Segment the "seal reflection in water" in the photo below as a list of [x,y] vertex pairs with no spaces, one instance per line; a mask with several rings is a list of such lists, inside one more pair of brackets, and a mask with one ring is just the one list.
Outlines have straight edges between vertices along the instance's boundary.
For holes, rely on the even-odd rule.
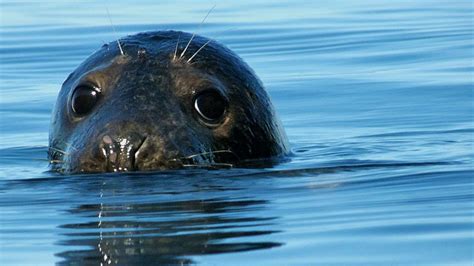
[[93,172],[137,171],[172,169],[188,167],[205,167],[213,168],[248,165],[256,160],[274,162],[282,159],[289,151],[287,138],[262,83],[248,65],[232,51],[222,45],[203,37],[175,31],[160,31],[136,34],[106,45],[85,60],[66,80],[61,89],[53,112],[50,132],[49,155],[53,170],[66,173]]

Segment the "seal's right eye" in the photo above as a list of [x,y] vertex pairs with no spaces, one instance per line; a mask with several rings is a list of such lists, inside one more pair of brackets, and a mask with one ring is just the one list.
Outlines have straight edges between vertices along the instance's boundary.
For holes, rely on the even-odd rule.
[[71,103],[71,108],[75,114],[81,116],[85,115],[91,111],[96,104],[99,98],[99,90],[96,88],[89,85],[79,85],[75,90],[72,96]]

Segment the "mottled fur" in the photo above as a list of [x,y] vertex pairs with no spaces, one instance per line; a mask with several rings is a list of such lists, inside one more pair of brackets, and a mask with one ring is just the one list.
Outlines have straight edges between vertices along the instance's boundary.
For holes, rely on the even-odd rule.
[[[122,54],[115,42],[107,44],[83,62],[65,81],[59,94],[53,113],[50,134],[50,159],[54,170],[67,173],[144,170],[155,170],[195,166],[211,167],[238,166],[250,161],[263,159],[278,160],[288,154],[289,148],[284,131],[260,80],[244,61],[225,46],[198,35],[173,31],[145,32],[120,39]],[[211,126],[200,123],[192,104],[195,94],[210,88],[218,90],[229,102],[225,118],[218,126]],[[100,88],[101,96],[92,112],[83,117],[76,117],[71,110],[71,96],[77,85],[91,83]],[[179,44],[178,40],[190,40],[194,41]],[[186,43],[188,52],[184,52]]]

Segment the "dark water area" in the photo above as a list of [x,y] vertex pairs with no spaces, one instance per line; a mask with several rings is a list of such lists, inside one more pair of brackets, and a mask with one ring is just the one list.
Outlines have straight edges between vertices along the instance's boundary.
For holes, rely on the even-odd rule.
[[[18,1],[0,0],[0,265],[189,265],[326,265],[330,264],[395,265],[473,265],[474,249],[474,133],[474,84],[473,1],[281,1],[221,1],[197,33],[215,39],[233,49],[258,73],[271,97],[288,135],[293,153],[291,160],[270,168],[207,170],[203,169],[123,174],[62,175],[48,171],[47,151],[50,114],[61,84],[79,63],[104,43],[126,35],[144,31],[172,29],[193,32],[214,2],[196,1],[69,1]],[[114,34],[107,17],[107,5],[116,29]]]

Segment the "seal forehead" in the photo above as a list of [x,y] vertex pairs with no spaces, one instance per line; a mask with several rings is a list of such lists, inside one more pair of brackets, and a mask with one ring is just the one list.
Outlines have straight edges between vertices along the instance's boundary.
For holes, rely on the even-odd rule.
[[140,33],[132,36],[128,36],[124,38],[119,40],[124,48],[125,53],[130,52],[128,53],[133,54],[136,50],[138,55],[141,51],[145,51],[147,53],[155,55],[162,54],[167,54],[172,51],[176,45],[176,40],[182,35],[188,35],[185,33],[170,31],[164,32],[150,32]]
[[76,71],[80,75],[95,68],[102,68],[116,64],[134,64],[141,67],[155,67],[160,63],[166,67],[170,64],[176,68],[181,67],[189,70],[193,69],[199,69],[212,75],[220,75],[225,76],[229,79],[233,77],[241,78],[251,78],[255,75],[250,68],[235,54],[224,46],[212,40],[196,35],[183,32],[171,31],[152,32],[140,33],[136,35],[128,36],[119,40],[124,52],[123,56],[118,47],[117,42],[112,42],[102,48],[80,65]]

